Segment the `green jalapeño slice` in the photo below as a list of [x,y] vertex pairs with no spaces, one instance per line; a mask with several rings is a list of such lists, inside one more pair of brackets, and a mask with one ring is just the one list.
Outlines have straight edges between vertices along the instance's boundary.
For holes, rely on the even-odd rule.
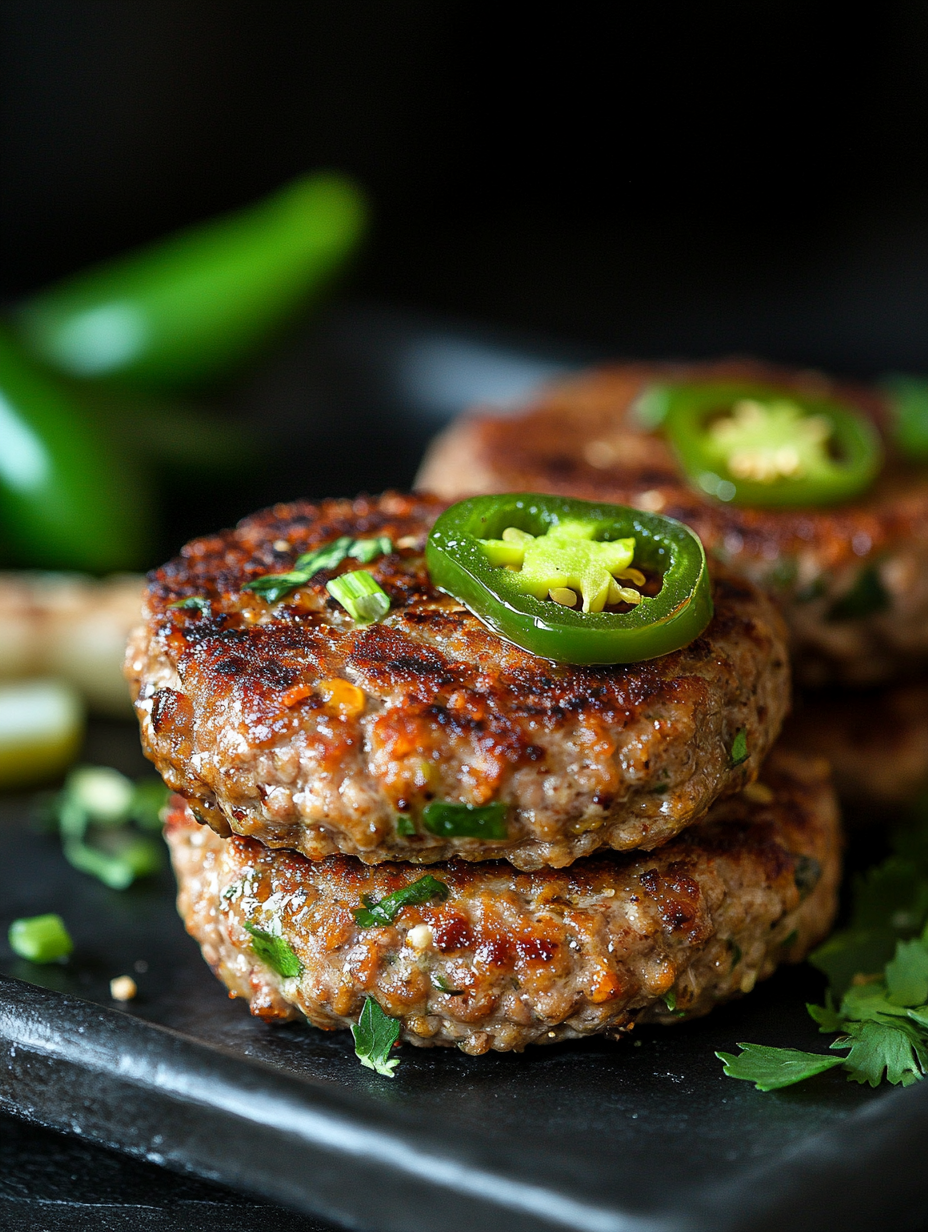
[[691,530],[676,520],[626,507],[531,493],[511,493],[466,499],[450,507],[437,519],[426,545],[426,560],[434,585],[460,601],[496,633],[530,652],[561,663],[581,665],[630,663],[655,658],[686,646],[703,632],[714,612],[703,544]]
[[809,396],[787,389],[747,382],[707,382],[662,387],[651,390],[648,406],[662,404],[662,422],[669,439],[690,480],[703,491],[723,501],[755,506],[824,505],[849,500],[864,491],[874,481],[882,462],[881,441],[874,426],[860,411],[825,397]]

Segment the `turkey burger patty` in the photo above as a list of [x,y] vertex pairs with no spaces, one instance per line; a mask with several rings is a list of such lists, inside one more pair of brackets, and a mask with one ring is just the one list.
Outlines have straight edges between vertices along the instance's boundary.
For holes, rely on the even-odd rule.
[[801,394],[834,396],[865,413],[881,431],[887,426],[888,409],[873,391],[834,385],[820,374],[796,373],[744,361],[687,366],[625,365],[584,373],[549,387],[520,414],[474,414],[458,420],[432,444],[416,483],[450,500],[482,493],[528,490],[627,504],[676,518],[696,529],[706,548],[773,594],[789,624],[796,679],[812,685],[838,679],[850,683],[874,683],[907,675],[914,665],[928,663],[928,473],[888,451],[886,464],[873,486],[855,500],[831,506],[758,508],[727,504],[690,486],[663,434],[641,426],[634,411],[635,401],[653,382],[739,380],[767,383]]
[[[401,1024],[401,1038],[418,1046],[456,1045],[471,1055],[627,1029],[637,1021],[670,1021],[707,1012],[714,1004],[749,990],[783,961],[798,962],[827,932],[834,916],[840,869],[840,830],[825,761],[775,750],[757,783],[715,806],[707,817],[654,853],[600,854],[561,870],[516,871],[504,861],[476,865],[454,860],[428,870],[447,894],[399,910],[390,923],[364,926],[363,901],[378,902],[422,879],[423,869],[406,863],[370,867],[341,855],[316,862],[239,837],[224,840],[198,823],[177,796],[166,832],[180,888],[178,909],[217,976],[266,1020],[305,1018],[322,1030],[348,1026],[358,1019],[367,996]],[[255,931],[290,948],[286,978],[260,957],[255,950]]]
[[[141,625],[130,641],[127,665],[146,752],[170,786],[221,834],[236,833],[320,859],[340,850],[366,862],[506,858],[519,868],[560,867],[599,848],[657,847],[703,814],[716,799],[754,780],[787,710],[789,690],[784,632],[773,606],[755,587],[720,567],[714,573],[715,617],[690,646],[652,661],[609,667],[568,667],[536,657],[500,639],[456,601],[432,588],[422,555],[429,528],[443,506],[432,498],[388,494],[379,498],[280,505],[244,520],[237,528],[190,543],[179,557],[150,575]],[[342,537],[389,539],[388,552],[365,566],[390,598],[390,610],[378,623],[360,625],[326,592],[326,581],[360,566],[349,558],[272,603],[242,588],[256,577],[291,570],[301,554]],[[462,825],[436,825],[433,802],[498,807],[494,837],[461,835]]]

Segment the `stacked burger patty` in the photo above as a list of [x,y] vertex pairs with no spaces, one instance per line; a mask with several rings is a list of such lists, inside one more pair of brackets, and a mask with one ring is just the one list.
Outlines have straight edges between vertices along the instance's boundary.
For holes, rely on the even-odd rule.
[[[145,748],[174,794],[168,829],[185,921],[219,978],[265,1020],[299,1017],[325,1030],[355,1024],[370,999],[400,1026],[402,1040],[419,1045],[456,1045],[472,1055],[603,1032],[624,1033],[639,1020],[673,1022],[748,990],[781,961],[798,961],[828,931],[835,909],[840,859],[838,812],[824,761],[774,746],[790,701],[786,632],[775,606],[756,584],[717,560],[711,566],[714,616],[690,645],[645,662],[587,667],[551,662],[502,639],[453,597],[436,589],[425,564],[426,537],[445,504],[434,497],[387,494],[381,498],[278,505],[220,534],[195,541],[149,579],[143,623],[131,639],[127,663]],[[365,571],[390,602],[377,619],[362,619],[337,600],[339,577]]]
[[[852,808],[897,805],[928,785],[928,474],[923,456],[913,456],[894,440],[895,411],[888,391],[836,382],[821,374],[740,360],[695,364],[621,364],[581,373],[545,388],[522,410],[509,414],[476,411],[460,418],[434,442],[418,476],[422,486],[452,500],[478,493],[535,490],[627,504],[673,516],[695,529],[708,551],[770,594],[787,623],[797,696],[785,737],[792,747],[818,752],[830,760],[844,803]],[[667,433],[641,411],[655,390],[670,387],[736,387],[740,384],[767,387],[771,400],[843,403],[870,423],[883,443],[884,461],[869,486],[854,496],[816,505],[802,502],[758,506],[724,500],[702,488],[699,475],[687,475]]]

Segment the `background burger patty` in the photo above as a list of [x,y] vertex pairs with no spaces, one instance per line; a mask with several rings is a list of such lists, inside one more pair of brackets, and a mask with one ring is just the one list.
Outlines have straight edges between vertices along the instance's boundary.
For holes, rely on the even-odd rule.
[[451,500],[478,493],[533,490],[634,505],[676,517],[694,528],[708,549],[775,594],[790,627],[795,673],[804,684],[838,680],[854,683],[877,682],[907,673],[915,663],[928,663],[928,480],[924,470],[891,455],[873,489],[852,503],[832,507],[767,509],[738,507],[715,500],[690,487],[662,434],[644,430],[629,413],[636,397],[654,380],[733,378],[762,380],[819,395],[832,394],[862,409],[883,430],[887,412],[878,396],[857,387],[834,386],[819,374],[799,374],[753,363],[729,362],[694,366],[627,365],[589,372],[546,389],[523,413],[498,416],[475,414],[457,421],[433,443],[418,476],[418,485]]
[[[425,863],[460,856],[471,861],[504,856],[519,868],[560,867],[599,848],[656,847],[704,813],[714,800],[751,782],[779,731],[790,696],[784,630],[772,605],[754,586],[719,567],[714,576],[716,615],[703,635],[683,650],[642,664],[588,668],[561,667],[504,642],[453,600],[431,588],[422,555],[425,536],[442,506],[431,498],[388,495],[381,498],[282,505],[245,520],[237,529],[192,542],[179,557],[150,576],[142,625],[131,640],[127,663],[146,752],[166,779],[218,833],[234,832],[320,858],[340,850],[370,862],[405,859]],[[341,536],[389,536],[397,549],[369,567],[391,598],[391,611],[381,623],[359,628],[324,590],[327,579],[358,564],[354,560],[322,573],[274,606],[241,588],[260,574],[290,570],[300,553]],[[506,840],[437,837],[423,827],[422,808],[435,799],[480,805],[497,800],[509,805]],[[171,609],[169,605],[190,595],[209,599],[209,612]],[[746,734],[747,760],[733,766],[732,747],[739,730]],[[397,816],[411,819],[416,833],[404,835]]]
[[[763,770],[762,782],[715,806],[707,818],[652,854],[600,854],[563,869],[518,873],[503,861],[476,865],[453,861],[429,870],[448,887],[448,898],[402,909],[391,926],[361,928],[352,916],[366,894],[376,901],[422,877],[424,870],[404,863],[371,867],[338,855],[316,862],[242,838],[222,839],[195,821],[178,797],[166,831],[179,883],[179,911],[217,976],[267,1021],[305,1017],[323,1030],[344,1027],[358,1019],[365,996],[374,996],[386,1013],[402,1022],[402,1039],[420,1045],[456,1045],[472,1055],[606,1032],[619,1033],[639,1021],[669,1021],[706,1012],[716,1003],[749,990],[783,961],[798,961],[828,932],[836,907],[841,841],[835,800],[825,761],[776,750]],[[257,957],[246,924],[282,936],[302,963],[301,974],[285,980]]]

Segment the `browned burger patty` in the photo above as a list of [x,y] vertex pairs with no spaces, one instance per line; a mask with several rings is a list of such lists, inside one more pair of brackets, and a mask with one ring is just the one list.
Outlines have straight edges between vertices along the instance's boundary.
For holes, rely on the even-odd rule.
[[878,809],[907,804],[928,787],[928,680],[868,690],[811,692],[802,697],[785,725],[781,741],[789,747],[824,756],[830,762],[837,793],[852,810],[855,821],[864,822],[873,819],[886,820]]
[[[131,640],[126,663],[146,750],[171,788],[189,798],[196,813],[226,835],[230,830],[319,859],[339,850],[369,861],[507,858],[519,868],[560,867],[603,846],[654,848],[704,813],[716,798],[738,790],[754,778],[781,726],[790,693],[783,629],[772,605],[754,586],[720,568],[714,573],[715,617],[701,637],[681,651],[638,665],[586,668],[559,666],[504,642],[453,600],[431,588],[421,549],[441,505],[432,498],[397,496],[281,505],[245,520],[237,529],[192,542],[175,561],[150,574],[142,624]],[[393,603],[382,623],[359,627],[326,592],[325,581],[358,564],[349,560],[272,605],[241,588],[258,575],[289,570],[300,553],[343,536],[389,536],[396,550],[368,566]],[[426,830],[421,811],[431,800],[507,804],[507,838],[443,837]],[[191,595],[210,600],[208,613],[169,605]],[[748,760],[732,765],[734,737],[745,731]]]
[[474,414],[460,419],[435,441],[424,462],[416,483],[450,500],[479,493],[531,490],[628,504],[674,516],[694,527],[708,549],[775,595],[789,624],[796,677],[809,684],[838,678],[853,683],[879,682],[910,671],[914,665],[928,661],[928,476],[924,470],[891,455],[873,490],[851,503],[833,507],[760,509],[732,506],[689,487],[664,436],[640,427],[631,411],[636,398],[651,382],[672,379],[740,378],[766,380],[800,391],[834,392],[869,415],[882,430],[888,413],[877,395],[859,388],[834,387],[820,374],[799,374],[741,361],[684,367],[629,365],[589,372],[545,389],[524,412],[512,415]]
[[[408,864],[365,865],[340,855],[316,862],[242,838],[221,839],[196,822],[178,799],[166,832],[180,886],[179,912],[217,976],[264,1020],[305,1018],[321,1029],[345,1027],[358,1020],[365,996],[373,996],[387,1014],[402,1021],[402,1039],[418,1045],[456,1045],[471,1055],[605,1032],[620,1033],[639,1021],[673,1022],[681,1010],[690,1017],[751,988],[783,961],[799,961],[827,932],[835,914],[841,843],[835,800],[824,761],[776,751],[764,768],[762,782],[715,806],[709,816],[653,854],[603,854],[576,862],[568,869],[518,873],[503,861],[476,865],[455,861],[433,867],[431,873],[448,887],[448,899],[402,908],[392,925],[361,928],[352,916],[366,894],[376,901],[422,877],[422,869]],[[303,965],[300,975],[285,980],[257,957],[246,924],[283,937]]]

